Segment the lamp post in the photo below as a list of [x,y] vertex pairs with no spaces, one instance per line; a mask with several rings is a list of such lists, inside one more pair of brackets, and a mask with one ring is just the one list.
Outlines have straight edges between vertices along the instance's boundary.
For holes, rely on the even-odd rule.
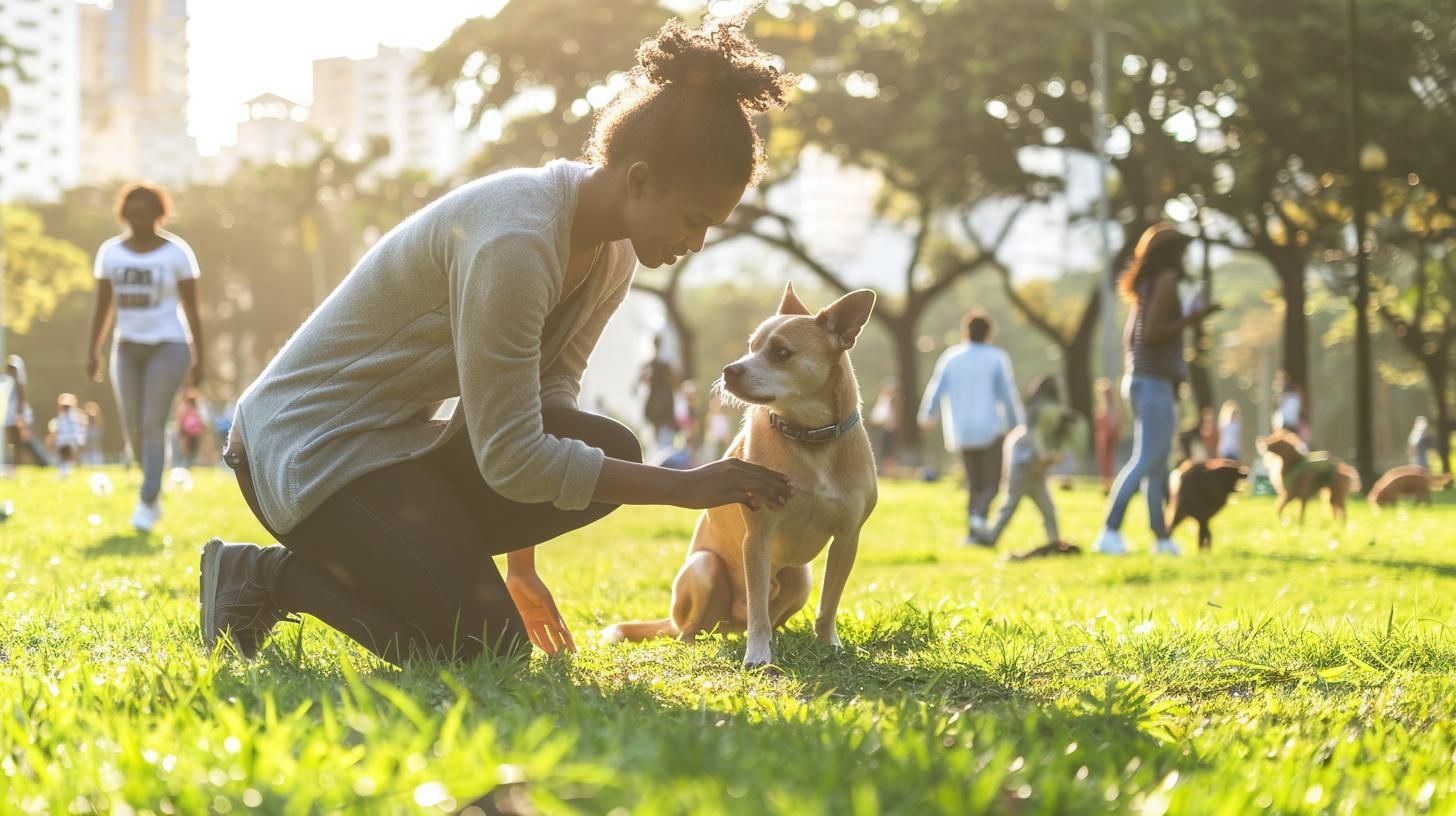
[[1372,392],[1372,353],[1368,311],[1370,294],[1367,243],[1368,226],[1366,194],[1366,174],[1383,171],[1386,161],[1385,151],[1375,144],[1365,144],[1362,134],[1358,57],[1358,17],[1356,0],[1347,0],[1349,45],[1348,66],[1349,121],[1355,242],[1356,290],[1354,302],[1356,329],[1356,466],[1364,483],[1372,484],[1375,477]]

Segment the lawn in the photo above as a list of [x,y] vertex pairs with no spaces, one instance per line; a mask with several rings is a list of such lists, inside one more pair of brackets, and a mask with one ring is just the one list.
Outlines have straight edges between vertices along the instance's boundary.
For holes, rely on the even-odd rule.
[[[126,527],[138,474],[109,470],[115,492],[95,491],[86,473],[58,483],[52,471],[27,470],[0,485],[16,512],[0,529],[0,811],[137,814],[458,812],[489,791],[506,811],[553,813],[1333,813],[1456,812],[1456,504],[1373,515],[1361,503],[1343,529],[1314,508],[1304,531],[1274,526],[1271,500],[1245,496],[1218,518],[1213,553],[1153,559],[1139,504],[1126,525],[1138,554],[1011,563],[959,544],[963,499],[953,484],[885,483],[838,618],[846,652],[836,657],[814,641],[806,612],[776,638],[779,675],[740,670],[741,638],[605,647],[592,642],[602,625],[628,617],[661,616],[695,517],[687,511],[627,507],[593,528],[544,547],[538,558],[583,651],[528,664],[415,665],[398,672],[311,620],[281,627],[262,657],[252,664],[203,651],[197,631],[197,552],[206,537],[266,541],[223,471],[198,472],[190,490],[172,487],[159,531],[142,538]],[[1056,494],[1068,538],[1086,545],[1099,518],[1101,494],[1085,489]],[[1034,544],[1040,521],[1026,505],[1006,541]],[[1191,549],[1192,527],[1177,536]]]

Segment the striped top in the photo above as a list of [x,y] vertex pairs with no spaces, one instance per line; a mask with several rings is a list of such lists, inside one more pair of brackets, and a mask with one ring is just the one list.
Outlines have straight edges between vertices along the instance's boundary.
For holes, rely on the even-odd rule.
[[1182,334],[1166,342],[1154,344],[1146,340],[1146,311],[1144,307],[1151,299],[1156,280],[1164,274],[1177,274],[1173,269],[1164,269],[1143,276],[1136,286],[1137,301],[1126,323],[1124,340],[1125,350],[1125,368],[1133,376],[1154,376],[1177,383],[1187,378],[1187,365],[1184,355]]

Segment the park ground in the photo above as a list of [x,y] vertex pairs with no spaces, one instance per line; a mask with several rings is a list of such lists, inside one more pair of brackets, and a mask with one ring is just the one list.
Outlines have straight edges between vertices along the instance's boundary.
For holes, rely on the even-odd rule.
[[[126,814],[459,812],[493,789],[496,802],[524,813],[707,813],[1456,813],[1456,503],[1374,515],[1361,504],[1342,528],[1314,509],[1304,530],[1276,526],[1270,498],[1242,497],[1217,520],[1215,550],[1174,559],[1150,557],[1140,508],[1126,525],[1138,553],[1120,558],[1084,556],[1020,563],[959,545],[963,499],[954,484],[884,483],[838,618],[847,651],[836,657],[814,641],[807,611],[775,639],[780,675],[740,670],[741,638],[596,646],[596,631],[617,619],[662,615],[695,517],[690,511],[632,507],[540,551],[541,568],[582,648],[578,655],[506,664],[384,666],[313,619],[283,626],[256,663],[204,652],[197,631],[197,555],[205,538],[267,542],[224,471],[197,471],[189,489],[171,484],[160,529],[144,538],[127,527],[137,472],[106,470],[114,491],[95,490],[88,473],[59,482],[52,471],[25,470],[0,488],[16,509],[0,534],[0,812]],[[1103,497],[1093,489],[1057,493],[1067,537],[1085,545],[1096,529]],[[1024,506],[1008,536],[1009,546],[1038,543],[1039,520]],[[1191,551],[1192,527],[1177,536]]]

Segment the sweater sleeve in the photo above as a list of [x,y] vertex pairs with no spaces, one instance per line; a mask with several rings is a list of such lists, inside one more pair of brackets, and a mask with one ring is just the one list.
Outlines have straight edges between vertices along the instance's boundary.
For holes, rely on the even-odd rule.
[[461,392],[460,402],[480,473],[489,486],[507,499],[524,503],[550,502],[564,510],[582,509],[590,503],[604,458],[602,451],[577,440],[545,434],[542,423],[541,336],[553,294],[553,253],[540,236],[532,233],[507,233],[494,237],[457,261],[451,270],[450,318]]
[[595,347],[606,324],[624,301],[630,287],[631,279],[629,274],[596,305],[587,322],[569,341],[558,357],[543,375],[541,398],[543,407],[577,409],[582,375],[592,352]]

